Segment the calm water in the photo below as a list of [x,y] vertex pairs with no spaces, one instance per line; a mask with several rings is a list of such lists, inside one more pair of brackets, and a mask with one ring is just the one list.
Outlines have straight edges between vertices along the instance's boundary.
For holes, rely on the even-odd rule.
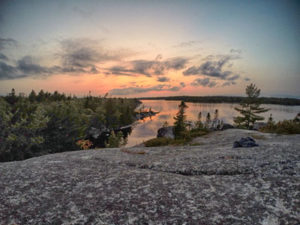
[[[160,113],[150,119],[151,118],[147,118],[143,121],[140,121],[136,123],[131,134],[128,138],[128,143],[126,146],[130,147],[141,143],[149,139],[156,137],[158,129],[162,126],[165,121],[167,121],[169,125],[172,125],[174,121],[173,117],[175,116],[178,111],[178,106],[180,101],[151,100],[143,100],[143,105],[147,108],[151,107],[153,111],[160,111]],[[218,104],[210,103],[186,103],[188,106],[187,111],[186,109],[187,120],[191,120],[196,121],[199,112],[202,111],[202,121],[206,118],[207,113],[210,112],[212,119],[214,114],[215,109],[219,109],[219,118],[223,120],[225,124],[226,123],[233,123],[233,118],[239,114],[233,109],[239,104],[232,104],[222,103]],[[300,106],[293,106],[271,105],[262,105],[262,106],[271,110],[262,114],[265,118],[267,120],[271,112],[274,119],[276,121],[287,119],[293,119],[300,110]]]

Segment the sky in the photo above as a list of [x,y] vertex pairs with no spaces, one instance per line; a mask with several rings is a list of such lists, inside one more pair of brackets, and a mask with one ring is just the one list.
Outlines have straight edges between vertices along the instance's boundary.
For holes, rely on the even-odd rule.
[[261,89],[262,96],[286,97],[300,97],[300,1],[296,0],[265,1],[215,0],[109,0],[105,1],[97,0],[51,0],[9,0],[0,2],[0,95],[6,95],[12,88],[27,95],[32,90],[56,91],[83,96],[90,92],[96,96],[106,94],[116,97],[133,97],[191,95],[195,96],[220,95],[245,95],[245,87],[253,82]]

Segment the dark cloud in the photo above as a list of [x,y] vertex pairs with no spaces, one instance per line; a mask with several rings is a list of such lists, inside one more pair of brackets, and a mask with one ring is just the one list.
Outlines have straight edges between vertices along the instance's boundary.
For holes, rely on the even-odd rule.
[[118,89],[112,89],[109,93],[113,95],[126,95],[142,93],[153,91],[161,91],[164,86],[165,85],[159,85],[155,86],[146,88],[140,87],[133,87]]
[[182,88],[178,86],[172,86],[174,87],[167,85],[155,85],[157,86],[147,87],[131,87],[127,88],[113,89],[108,92],[112,95],[127,95],[143,93],[154,91],[178,91]]
[[32,57],[30,56],[26,56],[21,59],[17,61],[17,69],[23,73],[28,74],[48,74],[53,72],[52,69],[45,67],[41,66],[38,64],[34,63]]
[[17,41],[11,38],[0,38],[0,50],[2,50],[7,47],[16,46],[17,46]]
[[222,85],[222,87],[234,85],[237,83],[234,81],[226,81],[228,82],[224,82]]
[[228,81],[233,81],[238,79],[239,77],[240,79],[240,75],[236,74],[237,75],[234,75],[230,77],[227,78]]
[[62,62],[64,69],[68,70],[69,71],[74,71],[79,70],[80,72],[83,68],[95,66],[93,64],[101,60],[101,55],[93,48],[89,46],[91,44],[85,45],[87,40],[72,40],[68,39],[61,42],[62,52]]
[[12,66],[0,61],[0,79],[2,80],[9,79],[13,79],[20,78],[16,76],[16,75],[18,71],[14,66]]
[[193,86],[199,86],[208,87],[212,88],[210,87],[214,87],[218,84],[214,81],[211,81],[210,78],[206,78],[200,79],[202,78],[198,78],[194,80],[191,84]]
[[167,82],[171,80],[167,77],[158,77],[157,80],[159,82]]
[[9,60],[7,56],[0,52],[0,60],[3,60],[8,61]]
[[135,71],[133,70],[127,69],[126,67],[122,66],[114,66],[108,69],[109,72],[106,73],[106,75],[113,75],[128,76],[133,76],[135,75]]
[[181,90],[182,87],[180,86],[174,86],[172,87],[167,89],[167,91],[175,91],[173,92]]
[[186,64],[188,63],[188,59],[187,58],[179,57],[174,57],[176,58],[172,58],[167,60],[163,62],[162,61],[163,65],[167,68],[165,69],[170,69],[179,70],[185,68]]
[[[199,66],[193,66],[189,68],[183,72],[183,75],[187,76],[192,75],[204,75],[221,79],[225,80],[229,78],[229,77],[233,72],[228,70],[224,70],[224,66],[230,62],[232,60],[240,58],[238,56],[230,55],[224,55],[226,56],[219,57],[219,59],[214,61],[210,60],[208,60]],[[235,78],[240,75],[234,75],[233,77]]]
[[61,52],[63,71],[75,73],[76,72],[80,73],[84,72],[85,73],[97,73],[98,71],[96,64],[106,62],[112,60],[119,60],[123,57],[124,53],[120,52],[114,52],[105,50],[101,47],[97,41],[86,39],[69,39],[61,41],[62,54]]
[[0,62],[0,79],[5,80],[15,79],[29,77],[36,77],[45,76],[61,72],[62,68],[58,66],[50,67],[45,67],[38,64],[34,62],[33,58],[30,56],[26,56],[19,60],[18,60],[15,66],[10,65],[3,62]]
[[123,66],[115,66],[108,69],[109,73],[107,74],[118,75],[124,75],[129,76],[144,75],[148,77],[152,77],[154,75],[164,75],[167,71],[172,70],[180,70],[184,68],[188,62],[188,58],[178,57],[172,58],[164,60],[160,60],[162,59],[161,55],[158,55],[155,60],[135,60],[127,62],[127,67]]

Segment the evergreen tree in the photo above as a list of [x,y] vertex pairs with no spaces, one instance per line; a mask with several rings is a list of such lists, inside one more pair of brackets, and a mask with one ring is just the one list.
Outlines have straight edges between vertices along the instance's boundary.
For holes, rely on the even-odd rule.
[[186,130],[186,126],[185,122],[186,120],[185,109],[188,108],[188,107],[183,100],[182,102],[181,100],[181,104],[179,106],[179,110],[175,117],[174,118],[175,122],[174,123],[174,131],[175,139],[179,139],[183,137]]
[[205,125],[206,129],[207,127],[208,129],[211,122],[211,117],[209,111],[207,114]]
[[202,129],[203,127],[202,118],[202,114],[203,113],[199,112],[198,117],[198,119],[196,123],[196,128],[198,129]]
[[255,85],[256,84],[251,84],[246,87],[246,91],[247,97],[240,105],[242,107],[235,107],[235,111],[236,110],[243,116],[238,116],[234,118],[234,122],[240,127],[244,127],[248,129],[251,129],[256,121],[264,120],[264,117],[257,115],[264,112],[266,112],[270,109],[267,109],[260,107],[261,104],[259,99],[260,91]]
[[214,121],[218,120],[219,118],[219,114],[218,109],[216,109],[214,115]]
[[39,102],[43,102],[45,99],[45,94],[43,90],[41,89],[37,96],[37,101]]
[[111,131],[111,133],[108,139],[108,141],[106,145],[106,147],[112,148],[116,148],[126,144],[126,142],[123,137],[123,134],[120,130],[116,135],[114,131]]
[[107,98],[104,106],[105,110],[105,113],[106,127],[111,128],[116,128],[118,127],[120,114],[115,103],[115,99],[109,98]]
[[37,97],[36,93],[33,89],[29,95],[29,97],[28,97],[30,102],[32,102],[36,101],[36,97]]
[[274,122],[274,121],[271,113],[268,119],[268,124],[273,124]]
[[18,97],[16,95],[15,90],[16,89],[12,88],[11,93],[7,94],[9,95],[5,97],[5,99],[9,104],[13,105],[18,101]]

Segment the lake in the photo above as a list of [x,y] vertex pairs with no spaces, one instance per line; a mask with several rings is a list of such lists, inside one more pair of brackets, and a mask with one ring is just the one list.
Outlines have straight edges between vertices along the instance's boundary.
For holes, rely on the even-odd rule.
[[[157,130],[167,121],[169,125],[173,125],[174,121],[173,117],[175,116],[178,111],[178,106],[180,103],[180,101],[152,100],[143,100],[141,105],[144,105],[146,109],[150,108],[154,111],[159,111],[160,113],[156,115],[151,118],[147,118],[142,121],[137,121],[134,125],[132,132],[128,138],[128,142],[126,146],[129,147],[142,143],[142,142],[152,138],[155,138],[157,134]],[[210,113],[212,119],[216,108],[219,112],[219,118],[225,122],[223,123],[228,123],[233,124],[233,117],[234,117],[240,114],[233,108],[239,106],[239,104],[218,103],[219,104],[211,103],[186,103],[188,107],[186,110],[187,120],[196,121],[200,110],[202,113],[202,121],[204,121],[208,112]],[[273,119],[276,121],[287,119],[293,119],[300,111],[300,106],[292,106],[276,105],[266,104],[261,107],[269,108],[270,111],[260,114],[265,117],[265,122],[269,117],[272,112]]]

